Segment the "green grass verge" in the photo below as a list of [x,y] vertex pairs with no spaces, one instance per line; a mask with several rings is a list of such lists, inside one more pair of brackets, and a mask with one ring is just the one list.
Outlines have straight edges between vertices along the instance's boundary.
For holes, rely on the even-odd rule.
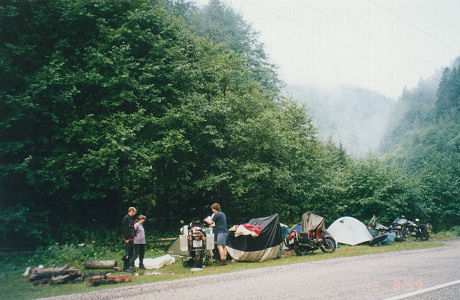
[[[202,271],[196,272],[191,272],[189,268],[183,267],[180,258],[176,260],[176,264],[165,267],[157,271],[163,273],[160,275],[145,275],[150,271],[138,272],[140,276],[133,276],[132,282],[109,285],[104,285],[96,287],[90,287],[85,283],[68,284],[45,286],[33,286],[26,278],[21,275],[24,271],[26,266],[32,262],[37,260],[37,256],[32,260],[22,256],[3,258],[0,262],[0,293],[2,299],[27,299],[93,291],[108,288],[117,287],[162,281],[222,273],[232,272],[250,269],[323,260],[344,257],[356,256],[396,251],[417,249],[444,246],[443,242],[430,240],[426,242],[418,242],[410,241],[398,243],[392,243],[391,245],[379,247],[359,246],[342,246],[331,254],[327,254],[317,251],[311,254],[305,256],[283,255],[280,259],[267,261],[261,263],[229,262],[227,266],[217,266],[209,263]],[[115,259],[114,255],[121,259],[121,253],[113,252],[106,255],[100,255],[99,259]],[[82,262],[76,263],[70,264],[83,270]],[[158,253],[158,249],[149,253],[152,254]],[[118,260],[120,267],[122,262]],[[97,272],[97,270],[92,270],[92,272]]]

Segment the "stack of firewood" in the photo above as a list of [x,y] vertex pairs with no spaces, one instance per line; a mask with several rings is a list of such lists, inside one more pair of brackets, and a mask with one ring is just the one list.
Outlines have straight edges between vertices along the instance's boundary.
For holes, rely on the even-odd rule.
[[59,284],[71,282],[81,282],[84,280],[82,272],[75,268],[71,266],[70,268],[68,264],[62,267],[38,268],[31,269],[28,275],[28,279],[35,285],[40,285]]
[[[36,285],[44,285],[70,283],[81,282],[88,278],[88,286],[96,286],[100,284],[109,283],[130,282],[132,277],[131,275],[112,275],[111,272],[91,273],[84,274],[79,270],[74,267],[69,267],[68,264],[62,267],[53,267],[45,268],[42,266],[35,268],[27,268],[25,273],[23,275],[28,277],[31,282]],[[122,271],[117,267],[117,263],[115,260],[111,261],[105,261],[98,260],[94,261],[86,261],[84,264],[85,269],[110,269],[114,271]]]
[[[109,272],[103,272],[105,273],[87,274],[84,276],[89,279],[87,284],[90,286],[96,286],[100,284],[114,283],[125,282],[131,282],[131,275],[113,275]],[[85,269],[111,269],[115,271],[121,271],[121,269],[117,267],[117,260],[86,260],[84,264]]]

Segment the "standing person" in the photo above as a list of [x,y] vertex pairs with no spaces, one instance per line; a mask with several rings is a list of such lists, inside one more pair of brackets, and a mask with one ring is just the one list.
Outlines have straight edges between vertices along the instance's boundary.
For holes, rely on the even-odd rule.
[[139,258],[139,268],[141,269],[145,269],[144,264],[143,266],[143,261],[145,253],[145,233],[143,225],[144,221],[145,223],[146,218],[144,215],[140,215],[137,222],[134,225],[135,238],[134,239],[134,255],[132,258],[132,263],[134,266],[134,262],[138,256]]
[[123,271],[128,272],[134,272],[134,263],[130,264],[133,256],[134,231],[133,222],[133,218],[136,213],[136,209],[133,207],[129,207],[128,212],[123,218],[122,222],[123,240],[125,247],[125,254],[123,258]]
[[215,228],[215,232],[217,236],[217,247],[219,251],[220,257],[220,261],[219,265],[226,265],[227,252],[226,248],[228,237],[227,219],[225,213],[222,212],[219,203],[213,203],[210,208],[214,214],[211,220],[209,218],[204,220],[209,224],[214,224]]

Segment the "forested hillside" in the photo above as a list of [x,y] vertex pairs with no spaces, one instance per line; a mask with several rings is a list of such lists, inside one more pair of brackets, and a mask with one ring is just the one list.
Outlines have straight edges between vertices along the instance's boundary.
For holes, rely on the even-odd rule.
[[[146,224],[151,232],[176,232],[181,219],[188,221],[193,216],[203,217],[209,214],[209,205],[214,202],[221,203],[231,225],[245,222],[250,218],[279,213],[283,222],[294,223],[307,209],[322,215],[330,222],[343,215],[352,215],[365,221],[375,214],[382,216],[382,222],[403,214],[422,217],[431,222],[436,214],[418,188],[417,182],[397,167],[373,157],[355,160],[331,142],[321,143],[308,111],[295,101],[281,95],[275,68],[267,58],[257,36],[239,15],[216,0],[200,9],[185,1],[138,0],[130,1],[78,0],[74,1],[56,0],[52,1],[3,1],[0,5],[0,172],[0,237],[11,244],[46,244],[53,241],[72,242],[90,239],[119,239],[119,226],[128,206],[134,206],[149,218]],[[447,99],[439,108],[450,103]],[[437,187],[441,194],[444,186]]]
[[341,143],[348,153],[356,157],[362,157],[371,152],[376,151],[381,141],[393,101],[381,94],[358,87],[351,87],[319,88],[305,85],[301,86],[294,86],[290,85],[286,87],[286,91],[292,93],[295,99],[307,105],[313,117],[313,123],[319,130],[319,134],[324,140],[331,136],[337,145]]
[[431,79],[424,81],[420,81],[418,86],[412,90],[406,90],[399,101],[393,109],[392,117],[389,122],[384,139],[380,148],[381,152],[392,156],[395,164],[403,167],[408,175],[418,181],[423,204],[436,220],[442,224],[460,224],[460,82],[459,59],[449,68],[445,68],[440,76],[436,75]]

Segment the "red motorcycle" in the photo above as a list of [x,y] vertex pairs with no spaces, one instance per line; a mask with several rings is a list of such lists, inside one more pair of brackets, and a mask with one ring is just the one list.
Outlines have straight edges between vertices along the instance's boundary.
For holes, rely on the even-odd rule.
[[301,232],[294,230],[285,238],[284,242],[287,248],[294,251],[298,255],[304,255],[315,250],[320,249],[325,253],[331,253],[335,251],[336,245],[335,241],[325,230],[324,220],[322,217],[315,215],[310,212],[308,212],[302,216],[302,221]]

